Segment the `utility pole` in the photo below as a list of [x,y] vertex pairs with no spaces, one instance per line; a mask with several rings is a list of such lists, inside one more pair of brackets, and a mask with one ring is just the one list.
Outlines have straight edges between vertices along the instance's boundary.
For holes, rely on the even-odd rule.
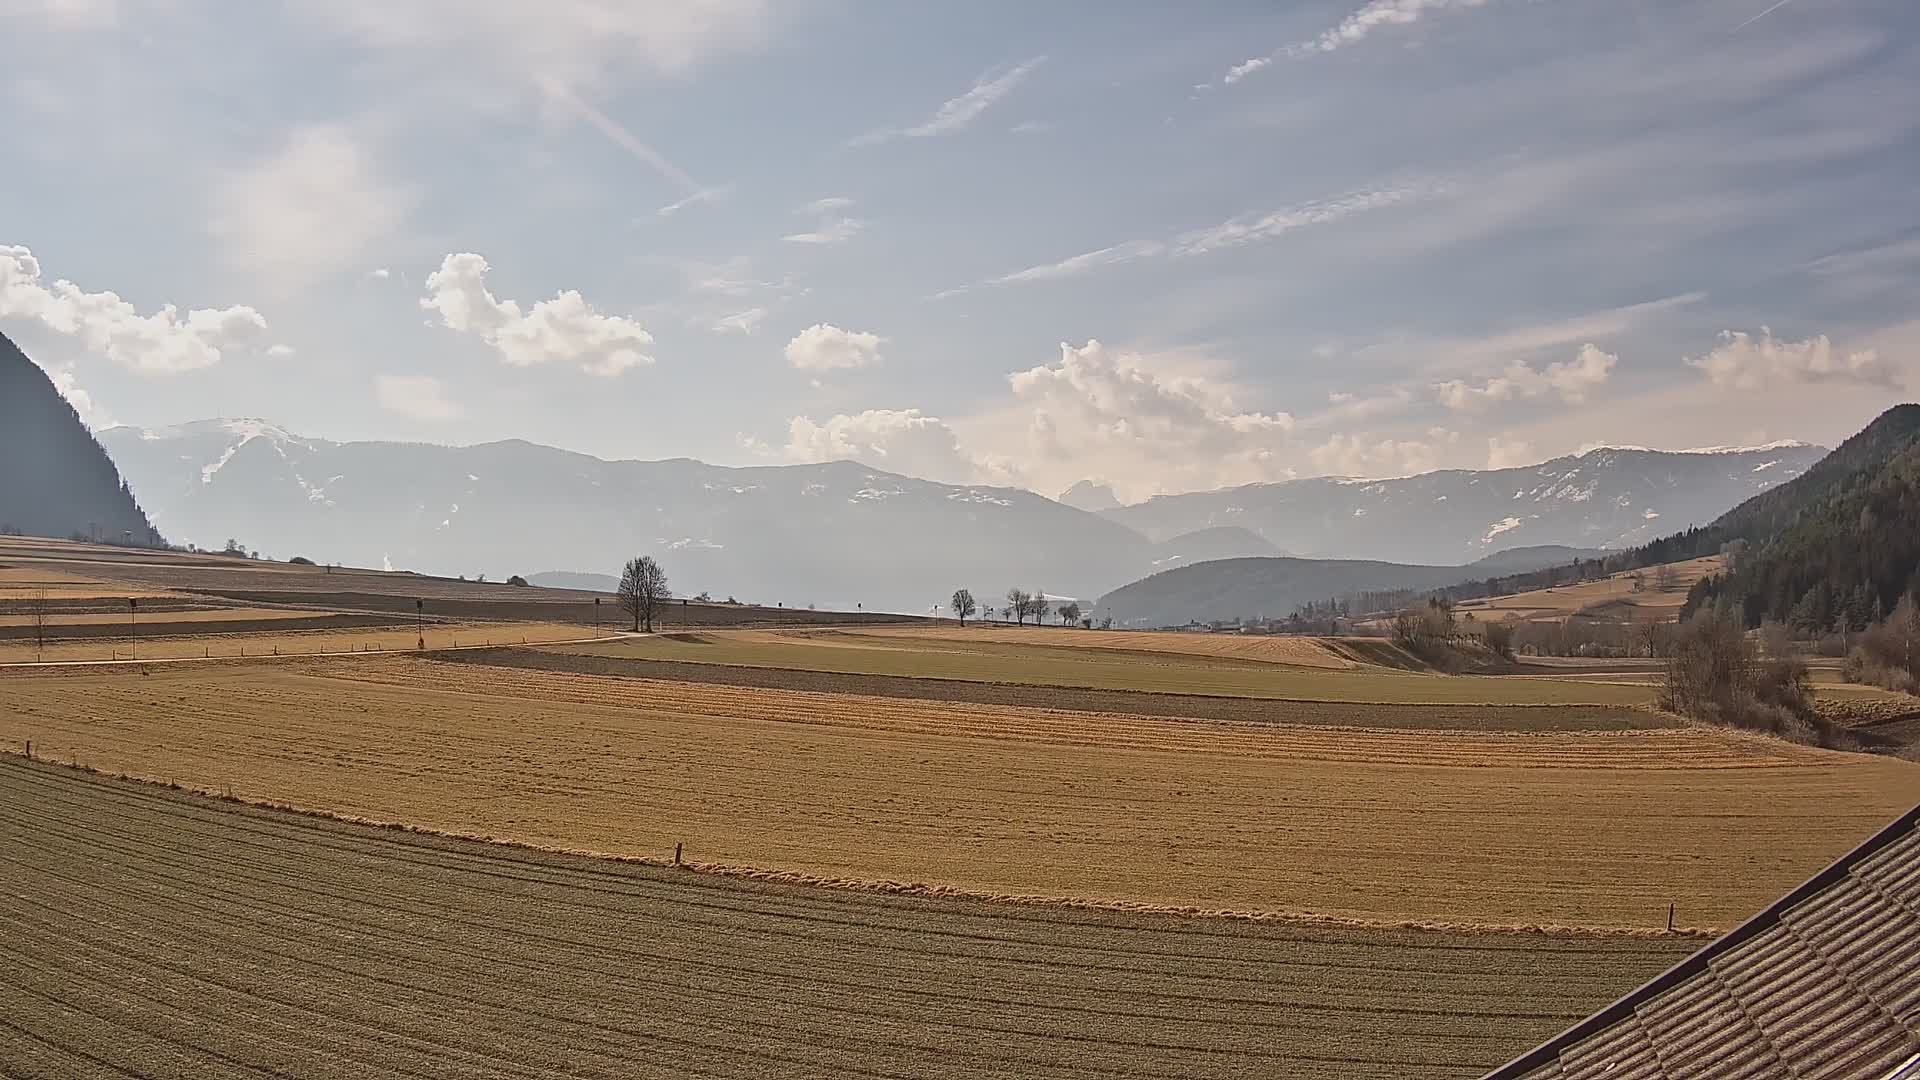
[[600,636],[600,614],[601,598],[595,597],[593,601],[594,637],[597,638]]
[[424,600],[416,597],[417,633],[417,648],[423,652],[425,647],[424,638]]
[[129,609],[131,645],[130,654],[132,658],[137,659],[137,598],[128,598]]

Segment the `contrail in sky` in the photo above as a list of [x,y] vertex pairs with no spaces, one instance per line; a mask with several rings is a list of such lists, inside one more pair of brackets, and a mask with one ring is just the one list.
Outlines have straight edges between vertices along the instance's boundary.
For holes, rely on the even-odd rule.
[[569,107],[610,140],[652,167],[664,177],[697,195],[704,190],[703,186],[657,151],[636,137],[627,129],[576,95],[558,80],[543,78],[536,80],[551,99]]
[[1738,31],[1792,2],[1792,0],[1779,0],[1774,4],[1735,27],[1733,33]]

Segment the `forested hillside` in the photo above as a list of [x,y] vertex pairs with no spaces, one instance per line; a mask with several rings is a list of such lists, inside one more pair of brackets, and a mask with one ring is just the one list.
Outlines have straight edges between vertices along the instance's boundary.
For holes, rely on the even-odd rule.
[[161,541],[113,463],[45,373],[9,339],[0,334],[0,530],[55,537],[77,536],[117,543],[156,544]]
[[1891,611],[1903,595],[1920,591],[1920,404],[1892,408],[1799,479],[1747,502],[1696,536],[1671,538],[1677,543],[1691,542],[1697,548],[1741,540],[1749,544],[1728,573],[1698,582],[1689,598],[1687,613],[1710,607],[1739,617],[1750,626],[1772,618],[1806,631],[1863,628]]

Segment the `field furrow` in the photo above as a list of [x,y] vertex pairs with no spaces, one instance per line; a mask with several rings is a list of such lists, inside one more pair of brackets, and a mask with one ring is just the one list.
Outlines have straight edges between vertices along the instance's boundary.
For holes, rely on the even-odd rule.
[[0,764],[0,986],[0,1046],[12,1074],[53,1077],[662,1077],[1075,1078],[1471,1076],[1665,965],[1694,944],[1686,939],[1377,930],[996,905],[763,883],[448,839],[260,810],[5,757]]

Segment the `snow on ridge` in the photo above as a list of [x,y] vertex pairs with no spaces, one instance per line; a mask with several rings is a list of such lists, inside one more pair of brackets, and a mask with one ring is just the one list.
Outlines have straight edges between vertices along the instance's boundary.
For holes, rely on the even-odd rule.
[[1714,446],[1690,448],[1676,452],[1691,454],[1734,454],[1767,452],[1786,449],[1803,449],[1812,448],[1813,444],[1801,440],[1785,439],[1758,445],[1742,446]]
[[1498,536],[1513,529],[1520,527],[1523,523],[1520,518],[1510,516],[1491,526],[1480,543],[1486,544],[1491,543]]

